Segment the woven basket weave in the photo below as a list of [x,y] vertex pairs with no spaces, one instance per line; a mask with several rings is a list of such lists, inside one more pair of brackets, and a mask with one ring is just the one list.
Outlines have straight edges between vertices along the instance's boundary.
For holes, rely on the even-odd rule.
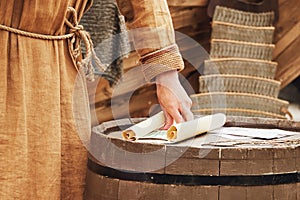
[[204,75],[219,74],[230,74],[237,75],[254,76],[271,79],[274,79],[277,66],[276,62],[263,61],[250,59],[230,58],[226,58],[224,59],[220,59],[206,60],[205,63],[204,71]]
[[211,38],[214,39],[221,39],[232,40],[249,42],[271,44],[273,41],[273,37],[275,28],[273,27],[259,27],[257,28],[248,26],[244,26],[227,23],[219,22],[216,21],[212,23],[212,33]]
[[217,92],[213,93],[206,93],[191,95],[192,102],[193,100],[192,110],[214,110],[223,109],[239,109],[254,110],[257,112],[261,111],[262,112],[272,113],[278,115],[284,116],[285,114],[282,110],[287,110],[288,102],[274,98],[261,95],[242,93]]
[[222,112],[228,115],[255,117],[280,118],[286,119],[288,105],[288,101],[282,101],[277,98],[280,88],[280,82],[274,80],[277,63],[271,62],[273,52],[275,45],[272,44],[273,40],[274,28],[272,25],[274,17],[274,12],[262,13],[255,13],[245,12],[228,8],[217,6],[213,18],[211,47],[210,56],[213,59],[205,61],[204,76],[199,77],[199,88],[200,94],[190,96],[193,102],[192,111],[196,114],[206,115],[218,112]]
[[271,61],[274,48],[274,45],[268,44],[258,44],[242,42],[239,42],[231,40],[219,40],[213,39],[211,43],[211,50],[210,54],[211,58],[222,58],[231,57],[244,58],[255,59],[266,60]]
[[213,20],[214,21],[220,21],[225,22],[242,25],[249,26],[257,26],[261,27],[272,26],[272,25],[274,18],[274,14],[273,12],[259,13],[246,12],[228,8],[217,6],[214,13]]
[[193,114],[196,115],[210,115],[216,113],[223,113],[229,116],[239,116],[250,117],[269,118],[282,119],[286,119],[288,118],[284,115],[280,115],[272,113],[255,110],[240,109],[234,108],[228,108],[224,109],[208,109],[196,110],[192,110]]
[[273,97],[275,98],[278,97],[279,92],[280,88],[280,82],[271,79],[267,79],[250,76],[232,75],[228,75],[225,74],[221,75],[208,75],[199,77],[199,93],[216,92],[229,92],[246,93],[255,94]]

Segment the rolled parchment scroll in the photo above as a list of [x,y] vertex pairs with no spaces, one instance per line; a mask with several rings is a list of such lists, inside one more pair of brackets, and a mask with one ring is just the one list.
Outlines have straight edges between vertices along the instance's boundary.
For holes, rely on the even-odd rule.
[[[198,135],[221,127],[225,124],[226,120],[226,116],[221,113],[209,115],[198,118],[193,120],[172,125],[166,132],[166,137],[162,137],[161,139],[166,139],[170,142],[178,142]],[[147,135],[147,139],[151,139],[151,132],[157,136],[156,131],[164,125],[164,120],[165,120],[163,112],[161,112],[137,124],[130,127],[122,132],[122,135],[125,140],[137,140]]]
[[134,125],[122,132],[123,139],[130,140],[135,140],[151,132],[160,128],[164,125],[165,119],[163,111],[161,111],[155,115],[135,125]]
[[167,131],[167,139],[172,142],[178,142],[201,134],[210,131],[214,130],[221,127],[225,124],[226,120],[226,116],[221,113],[217,113],[219,114],[216,114],[205,116],[189,121],[177,124],[172,125]]

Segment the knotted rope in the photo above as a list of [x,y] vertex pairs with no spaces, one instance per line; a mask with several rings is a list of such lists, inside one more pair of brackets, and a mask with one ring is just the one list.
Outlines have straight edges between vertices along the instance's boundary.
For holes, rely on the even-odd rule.
[[83,26],[78,24],[77,13],[75,9],[71,7],[68,7],[68,13],[70,13],[72,22],[67,19],[65,21],[66,25],[70,28],[70,33],[73,34],[73,38],[72,36],[71,41],[70,48],[71,46],[71,51],[76,61],[80,53],[80,41],[83,41],[86,48],[86,53],[85,57],[81,62],[77,62],[77,65],[85,70],[86,78],[91,81],[94,81],[94,75],[95,69],[92,63],[93,59],[94,59],[96,66],[99,70],[100,72],[104,72],[107,66],[103,64],[97,56],[94,50],[92,41],[90,36],[88,32],[83,29]]
[[67,39],[73,37],[74,34],[70,34],[54,36],[52,35],[47,35],[35,33],[29,32],[14,28],[3,25],[0,24],[0,30],[3,30],[20,35],[37,39],[50,40],[60,40]]
[[[104,72],[107,66],[103,64],[97,56],[94,50],[92,41],[88,32],[84,30],[83,26],[78,24],[77,13],[75,9],[71,7],[68,7],[67,14],[69,13],[71,17],[71,21],[66,18],[65,23],[69,28],[71,32],[68,34],[55,36],[35,33],[30,32],[21,30],[3,25],[0,24],[0,30],[3,30],[20,35],[37,39],[48,40],[59,40],[70,39],[70,46],[71,52],[73,57],[76,62],[77,66],[83,69],[86,75],[86,78],[91,81],[94,81],[94,73],[95,69],[92,63],[93,59],[94,59],[96,66],[100,72]],[[86,48],[86,54],[85,58],[80,61],[77,61],[81,53],[80,49],[81,41],[83,41]]]

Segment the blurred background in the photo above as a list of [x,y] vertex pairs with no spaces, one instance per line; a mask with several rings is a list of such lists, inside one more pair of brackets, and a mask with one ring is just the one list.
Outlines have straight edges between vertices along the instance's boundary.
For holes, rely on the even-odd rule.
[[[274,44],[276,45],[273,55],[273,61],[278,63],[275,79],[281,82],[279,98],[290,102],[289,110],[293,115],[295,120],[300,120],[300,54],[300,14],[298,9],[300,6],[300,0],[278,0],[278,10],[279,16],[278,20],[275,24]],[[167,0],[172,17],[175,30],[179,32],[187,35],[195,40],[208,52],[210,52],[211,32],[212,32],[211,25],[212,19],[208,15],[208,0]],[[122,92],[116,97],[116,108],[120,113],[120,117],[125,116],[127,112],[122,105],[129,101],[129,112],[132,117],[140,117],[149,116],[149,109],[156,109],[157,101],[155,90],[155,85],[145,85],[134,91],[133,95],[128,98],[128,93],[132,92],[132,86],[133,82],[122,88]],[[102,6],[105,1],[95,0],[94,5],[82,21],[85,27],[91,34],[92,38],[96,44],[113,34],[120,33],[124,27],[120,26],[118,14],[111,0],[111,5],[106,12],[102,12],[108,19],[112,17],[116,19],[114,23],[110,24],[102,21],[97,25],[92,21],[96,22],[100,20],[94,16],[99,16],[99,9],[104,9]],[[113,119],[111,108],[111,97],[113,88],[115,83],[109,79],[100,78],[98,81],[90,82],[88,86],[91,104],[95,108],[96,116],[94,120],[94,124]],[[192,66],[189,62],[185,61],[185,68],[181,73],[184,77],[182,80],[183,85],[187,85],[186,80],[192,86],[194,91],[199,91],[199,78],[204,59],[200,59],[199,66]],[[139,57],[133,50],[126,58],[117,60],[112,67],[119,66],[111,73],[117,73],[118,77],[122,72],[118,69],[123,69],[123,73],[137,66]],[[181,45],[180,37],[176,39],[182,53],[188,53],[196,58],[200,56],[195,46]],[[108,32],[99,34],[99,26],[107,25],[111,27]],[[106,26],[101,29],[109,30]],[[112,44],[117,48],[116,44]]]

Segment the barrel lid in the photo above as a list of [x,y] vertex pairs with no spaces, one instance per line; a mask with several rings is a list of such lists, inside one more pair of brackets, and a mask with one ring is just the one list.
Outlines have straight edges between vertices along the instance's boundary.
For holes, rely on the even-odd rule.
[[132,141],[126,141],[122,139],[121,132],[133,124],[145,119],[146,118],[132,119],[123,119],[105,122],[98,126],[94,127],[91,138],[90,155],[98,165],[105,166],[123,171],[134,172],[165,174],[174,174],[214,176],[225,175],[255,175],[292,172],[300,171],[300,122],[276,119],[241,117],[228,116],[225,129],[234,127],[243,128],[250,128],[254,132],[261,129],[274,130],[294,131],[288,135],[274,139],[266,139],[246,137],[225,137],[221,134],[211,133],[175,144],[160,144],[156,142]]

